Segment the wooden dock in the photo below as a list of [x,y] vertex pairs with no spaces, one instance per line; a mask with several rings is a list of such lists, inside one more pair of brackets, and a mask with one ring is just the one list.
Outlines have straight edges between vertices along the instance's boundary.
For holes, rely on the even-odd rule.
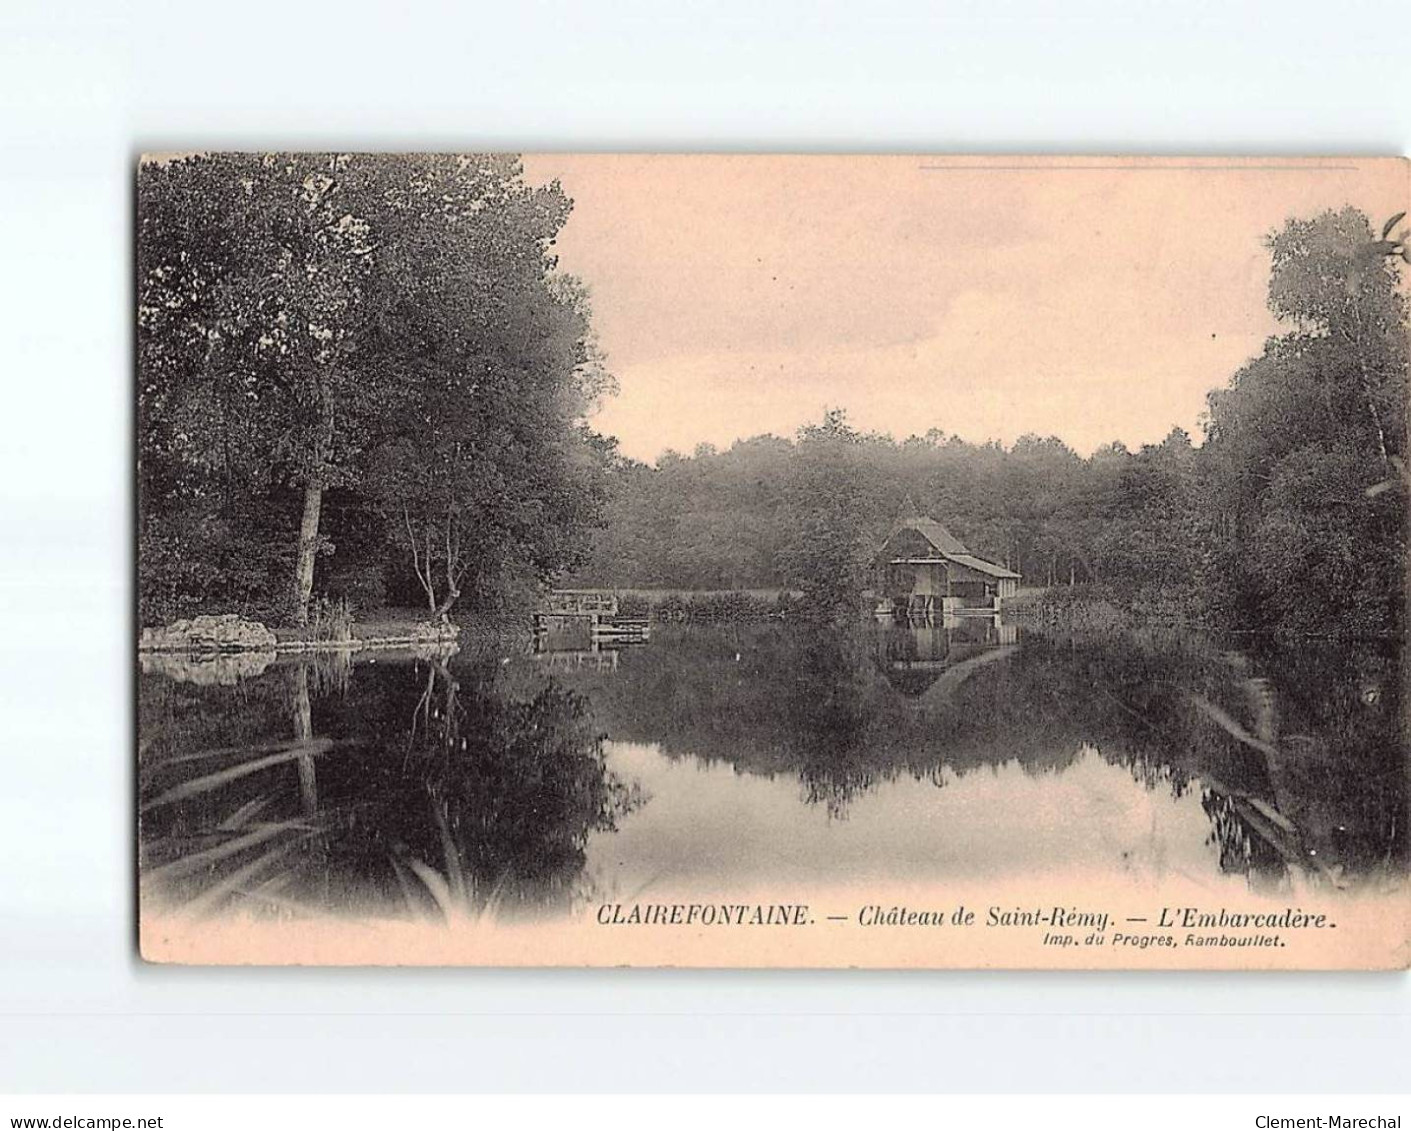
[[632,643],[646,641],[650,636],[650,623],[647,617],[623,617],[619,615],[619,604],[616,592],[602,590],[554,590],[545,595],[535,616],[535,632],[540,634],[558,631],[574,631],[586,624],[593,641]]

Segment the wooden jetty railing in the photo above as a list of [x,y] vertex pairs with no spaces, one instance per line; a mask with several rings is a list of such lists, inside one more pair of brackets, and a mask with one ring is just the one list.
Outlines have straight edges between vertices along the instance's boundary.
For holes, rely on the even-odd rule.
[[644,642],[650,635],[649,620],[643,617],[626,618],[618,615],[619,603],[615,592],[601,590],[554,590],[545,595],[534,617],[536,632],[575,630],[586,622],[594,639],[612,639],[629,642]]

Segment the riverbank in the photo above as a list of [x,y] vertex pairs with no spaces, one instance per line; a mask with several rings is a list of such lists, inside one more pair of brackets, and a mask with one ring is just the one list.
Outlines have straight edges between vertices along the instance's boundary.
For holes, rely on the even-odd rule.
[[616,589],[619,614],[625,617],[645,617],[660,623],[720,623],[783,620],[800,615],[803,609],[802,594],[795,590],[777,589],[706,590],[659,589]]
[[[464,630],[460,624],[431,622],[423,609],[381,607],[357,616],[345,609],[318,612],[306,626],[269,626],[236,614],[209,614],[181,620],[162,628],[144,628],[137,647],[142,654],[202,655],[339,652],[432,646],[459,641]],[[1006,622],[1036,629],[1063,632],[1108,632],[1148,628],[1193,629],[1200,624],[1178,597],[1163,595],[1135,599],[1120,597],[1094,586],[1030,588],[1004,600],[1000,614]],[[801,592],[785,589],[706,590],[620,588],[602,590],[616,596],[619,616],[666,624],[713,624],[777,622],[804,619],[808,608]],[[530,621],[524,612],[471,615],[469,624],[476,635],[523,635]]]
[[151,654],[220,655],[224,654],[347,651],[432,645],[456,642],[462,630],[454,623],[429,621],[407,610],[381,610],[364,621],[355,621],[349,616],[335,623],[316,622],[309,625],[271,627],[236,614],[210,614],[179,620],[167,626],[143,628],[138,641],[138,653]]
[[284,652],[317,651],[335,649],[393,648],[457,640],[461,632],[460,626],[450,622],[439,623],[426,619],[427,615],[423,610],[381,608],[372,611],[362,618],[350,620],[346,625],[340,625],[332,636],[319,626],[277,626],[273,630],[277,640],[276,650]]
[[1188,594],[1149,593],[1122,594],[1096,586],[1079,585],[1028,589],[1004,600],[1001,613],[1006,621],[1021,626],[1065,632],[1110,632],[1152,628],[1191,630],[1202,627],[1194,601]]
[[[1189,595],[1156,593],[1119,594],[1100,587],[1082,585],[1026,588],[1004,599],[999,614],[1009,623],[1055,631],[1104,632],[1148,628],[1193,629],[1201,626]],[[808,610],[801,591],[784,589],[711,590],[603,588],[617,596],[619,612],[623,616],[648,618],[655,622],[689,624],[762,622],[801,619]],[[862,602],[870,610],[871,602]]]

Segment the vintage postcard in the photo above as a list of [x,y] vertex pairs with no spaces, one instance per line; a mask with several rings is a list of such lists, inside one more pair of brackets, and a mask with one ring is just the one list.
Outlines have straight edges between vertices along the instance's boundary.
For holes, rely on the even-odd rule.
[[141,955],[158,963],[1380,969],[1411,963],[1406,705],[1408,162],[1398,159],[224,153],[146,155],[136,181],[137,818]]

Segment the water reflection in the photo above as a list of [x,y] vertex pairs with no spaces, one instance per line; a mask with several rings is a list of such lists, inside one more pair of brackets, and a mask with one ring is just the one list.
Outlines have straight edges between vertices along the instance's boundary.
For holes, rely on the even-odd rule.
[[890,684],[904,695],[917,697],[927,694],[943,700],[979,667],[1003,659],[1018,642],[1018,628],[994,616],[951,616],[939,619],[886,619],[881,622],[876,633],[876,658]]
[[942,766],[935,779],[902,776],[854,797],[843,820],[824,805],[802,804],[796,781],[739,774],[726,764],[664,759],[653,746],[614,742],[608,762],[615,770],[641,783],[652,802],[624,822],[616,837],[590,842],[588,865],[598,891],[623,900],[644,892],[687,891],[702,899],[725,899],[741,891],[813,892],[843,885],[862,887],[1028,878],[1056,891],[1076,877],[1118,876],[1135,881],[1155,880],[1209,861],[1209,822],[1196,795],[1178,797],[1137,787],[1125,767],[1111,764],[1093,747],[1081,748],[1060,773],[1034,772],[1013,760],[986,767],[985,772],[957,774]]
[[874,624],[849,631],[779,624],[660,630],[649,645],[624,651],[491,641],[470,655],[274,662],[230,682],[155,668],[140,677],[143,898],[197,915],[239,909],[263,915],[353,914],[437,920],[563,912],[580,902],[671,881],[705,892],[748,880],[792,884],[1108,872],[1115,876],[1225,875],[1267,890],[1305,881],[1348,888],[1400,873],[1405,866],[1407,790],[1397,654],[1385,646],[1223,650],[1190,638],[1125,636],[1085,641],[1019,634],[990,617],[929,624]]
[[582,696],[557,684],[517,688],[494,659],[462,664],[420,660],[361,664],[341,681],[310,662],[278,665],[231,696],[205,686],[143,680],[141,786],[144,891],[157,901],[200,913],[237,904],[269,913],[331,910],[447,920],[564,907],[571,900],[590,833],[609,830],[634,803],[633,791],[606,770],[601,742]]

